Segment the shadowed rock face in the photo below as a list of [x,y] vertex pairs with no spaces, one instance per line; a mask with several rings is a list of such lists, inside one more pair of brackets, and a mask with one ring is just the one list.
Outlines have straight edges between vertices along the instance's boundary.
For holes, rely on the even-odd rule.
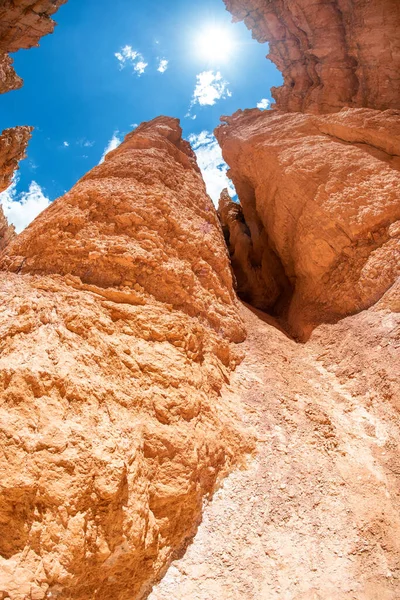
[[203,498],[211,494],[217,481],[251,448],[252,442],[242,436],[233,403],[220,399],[220,391],[240,358],[233,343],[244,339],[244,329],[237,308],[228,259],[219,222],[188,143],[183,141],[177,119],[158,118],[127,136],[125,142],[49,208],[6,248],[1,259],[4,271],[0,276],[1,335],[0,346],[1,446],[5,452],[0,468],[0,587],[12,599],[45,597],[131,600],[142,597],[167,566],[174,553],[194,534],[201,515]]
[[[259,273],[264,281],[264,289],[270,293],[270,304],[275,306],[280,289],[270,285],[276,279],[276,256],[293,288],[293,295],[289,306],[280,306],[292,332],[301,337],[307,336],[317,324],[336,320],[369,307],[379,300],[399,276],[400,196],[400,112],[346,109],[335,115],[317,116],[283,113],[279,111],[262,112],[255,109],[224,118],[225,124],[216,129],[216,134],[241,202],[244,218],[251,235],[250,243],[260,243],[260,254],[273,252],[272,258],[265,258]],[[238,254],[235,244],[232,255]]]
[[[24,158],[27,145],[31,135],[32,128],[28,127],[18,127],[9,129],[3,131],[0,137],[0,192],[4,191],[10,184],[14,173],[18,166],[18,162]],[[4,215],[0,204],[0,250],[3,250],[8,243],[15,237],[15,230],[14,226],[9,226],[7,220]]]
[[268,56],[283,74],[284,85],[271,91],[280,110],[320,113],[338,112],[342,107],[366,107],[383,110],[400,108],[400,35],[400,3],[395,0],[282,0],[223,0],[236,20],[243,20],[257,41],[269,43],[270,51]]
[[246,223],[241,205],[232,201],[227,190],[224,190],[221,195],[218,210],[218,215],[222,225],[225,238],[230,254],[233,271],[235,275],[236,290],[240,298],[255,307],[270,313],[277,311],[287,302],[291,295],[291,286],[280,260],[270,246],[266,231],[255,210],[249,215]]
[[0,94],[22,87],[23,83],[22,79],[15,73],[9,53],[16,52],[21,49],[27,49],[37,45],[41,37],[53,32],[56,23],[50,18],[66,0],[43,0],[39,1],[25,0],[3,0],[0,7]]

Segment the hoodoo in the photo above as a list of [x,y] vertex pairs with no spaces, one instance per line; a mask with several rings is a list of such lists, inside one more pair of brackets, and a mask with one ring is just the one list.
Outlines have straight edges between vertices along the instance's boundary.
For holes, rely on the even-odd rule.
[[10,600],[25,598],[140,598],[161,574],[173,555],[193,535],[200,520],[203,500],[226,471],[238,464],[252,445],[250,434],[242,435],[233,404],[220,399],[220,390],[240,358],[233,344],[244,338],[221,229],[189,144],[182,140],[178,120],[160,117],[129,134],[123,144],[45,211],[3,251],[0,290],[2,314],[0,371],[2,446],[0,510],[0,581]]

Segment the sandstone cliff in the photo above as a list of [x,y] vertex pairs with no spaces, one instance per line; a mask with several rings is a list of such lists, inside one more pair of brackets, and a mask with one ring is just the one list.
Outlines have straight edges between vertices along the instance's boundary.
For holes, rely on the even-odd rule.
[[40,38],[52,32],[55,24],[51,17],[66,0],[43,0],[39,1],[29,0],[3,0],[0,6],[0,94],[19,88],[23,85],[22,79],[15,73],[9,53],[16,52],[21,49],[27,49],[38,45]]
[[[4,130],[0,136],[0,192],[4,191],[10,184],[14,173],[18,168],[18,162],[24,158],[27,145],[31,135],[32,128],[28,127],[18,127]],[[9,226],[7,220],[4,215],[0,204],[0,250],[3,250],[8,243],[15,237],[15,229],[13,225]]]
[[[244,218],[251,235],[252,244],[259,247],[258,262],[266,290],[271,291],[260,308],[286,317],[292,331],[298,336],[307,336],[315,325],[340,318],[367,308],[379,300],[399,275],[400,197],[400,111],[379,112],[367,109],[344,109],[338,114],[326,116],[287,114],[277,111],[262,112],[255,109],[224,118],[225,124],[215,130],[241,202]],[[293,289],[291,301],[287,303],[286,276]]]
[[400,5],[397,0],[223,0],[236,20],[243,20],[258,41],[269,43],[270,51],[268,56],[283,74],[284,86],[272,89],[272,94],[280,110],[320,113],[336,112],[345,106],[354,107],[366,107],[383,110],[400,108],[400,35]]
[[233,403],[220,398],[220,391],[239,359],[233,343],[244,339],[244,330],[233,289],[227,253],[219,223],[188,142],[183,142],[177,120],[161,118],[140,127],[66,195],[55,202],[4,250],[2,264],[16,273],[2,272],[0,290],[2,311],[0,374],[3,460],[1,464],[0,525],[0,588],[11,600],[51,598],[129,599],[145,597],[149,585],[161,575],[176,551],[193,535],[200,519],[203,499],[211,493],[217,481],[251,449],[251,437],[241,435]]

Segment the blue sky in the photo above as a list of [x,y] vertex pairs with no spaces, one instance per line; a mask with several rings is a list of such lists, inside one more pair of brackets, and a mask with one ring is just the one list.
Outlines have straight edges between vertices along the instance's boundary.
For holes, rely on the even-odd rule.
[[[231,114],[238,109],[254,107],[263,99],[270,100],[270,86],[282,84],[281,74],[265,57],[269,48],[252,40],[250,33],[242,23],[233,24],[222,0],[174,0],[169,2],[158,0],[70,0],[54,15],[58,24],[53,35],[42,38],[39,48],[18,51],[13,57],[17,73],[24,79],[24,88],[0,96],[1,129],[18,125],[32,125],[36,128],[29,146],[27,159],[21,163],[17,180],[2,201],[10,220],[15,219],[18,230],[28,223],[37,211],[72,187],[81,176],[98,163],[111,139],[116,143],[137,124],[163,114],[180,118],[185,137],[190,138],[199,154],[211,195],[215,196],[225,176],[214,140],[210,136],[223,114]],[[213,48],[215,33],[221,32],[222,47]],[[209,44],[207,36],[211,29],[214,33]]]

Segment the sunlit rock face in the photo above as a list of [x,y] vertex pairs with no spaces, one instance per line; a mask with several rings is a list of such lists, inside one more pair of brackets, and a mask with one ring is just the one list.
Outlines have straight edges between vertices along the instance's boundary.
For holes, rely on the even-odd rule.
[[[0,192],[4,191],[10,185],[14,172],[18,167],[18,162],[25,157],[26,148],[31,135],[32,128],[28,127],[16,127],[4,130],[0,136]],[[0,204],[0,250],[3,250],[15,235],[15,230],[13,226],[9,226]]]
[[252,0],[223,0],[236,20],[243,20],[258,42],[269,42],[269,57],[283,74],[284,86],[271,90],[280,110],[320,113],[338,112],[344,106],[382,109],[400,109],[400,81],[398,74],[400,67],[400,6],[397,0],[371,0],[367,1],[351,0]]
[[[284,315],[292,332],[305,337],[318,324],[335,320],[367,308],[377,302],[399,276],[400,196],[400,111],[375,111],[368,109],[344,109],[336,115],[318,116],[284,113],[277,111],[262,112],[255,109],[224,118],[225,123],[215,131],[241,202],[244,218],[251,235],[251,243],[261,245],[260,254],[266,253],[259,262],[265,290],[270,290],[270,303],[278,314]],[[293,289],[291,300],[282,306],[276,301],[287,290],[271,286],[271,280],[276,282],[277,258]],[[273,312],[267,302],[263,309]]]
[[201,516],[203,498],[211,494],[217,481],[252,448],[249,436],[242,436],[233,402],[220,398],[220,392],[240,358],[233,342],[244,340],[244,328],[238,313],[227,254],[219,222],[188,143],[182,140],[178,120],[159,118],[128,135],[124,143],[33,222],[3,253],[0,280],[0,358],[1,422],[0,567],[1,590],[12,600],[25,598],[140,599],[162,573],[173,555],[194,533]]
[[66,0],[43,0],[39,1],[25,0],[6,0],[1,3],[0,10],[0,94],[23,86],[23,80],[15,73],[9,53],[16,52],[21,49],[25,49],[37,46],[41,37],[53,32],[55,24],[51,17]]

